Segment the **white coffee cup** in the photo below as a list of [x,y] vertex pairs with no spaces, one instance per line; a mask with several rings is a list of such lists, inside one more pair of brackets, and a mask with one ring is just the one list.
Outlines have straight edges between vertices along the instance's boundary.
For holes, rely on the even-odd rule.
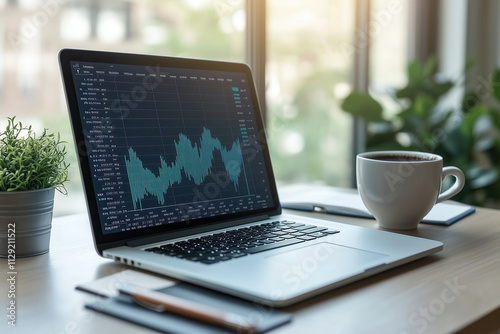
[[[424,152],[402,151],[378,151],[358,154],[356,162],[357,184],[360,195],[364,203],[382,228],[404,230],[416,228],[418,224],[429,212],[435,204],[447,200],[461,191],[465,183],[465,177],[462,171],[456,167],[443,167],[443,158],[438,155]],[[441,193],[442,180],[450,175],[455,177],[455,182],[449,189]]]

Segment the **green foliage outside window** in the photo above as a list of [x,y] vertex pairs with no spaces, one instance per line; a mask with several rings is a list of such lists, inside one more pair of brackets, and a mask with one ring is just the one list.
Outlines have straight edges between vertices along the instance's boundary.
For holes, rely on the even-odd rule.
[[382,105],[368,93],[353,92],[343,100],[342,108],[350,114],[365,120],[367,124],[366,150],[370,151],[383,150],[408,150],[432,152],[442,156],[445,164],[460,167],[464,172],[467,180],[464,189],[452,199],[473,205],[498,207],[500,203],[500,111],[498,107],[500,100],[500,69],[494,72],[489,86],[464,93],[460,110],[443,107],[442,100],[457,83],[449,80],[439,80],[435,73],[436,59],[431,57],[424,65],[414,61],[408,65],[408,82],[406,86],[395,90],[393,97],[401,106],[399,111],[390,118],[384,115]]

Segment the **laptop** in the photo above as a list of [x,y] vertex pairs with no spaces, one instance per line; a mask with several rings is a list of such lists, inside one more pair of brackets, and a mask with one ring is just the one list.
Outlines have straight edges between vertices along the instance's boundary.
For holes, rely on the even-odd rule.
[[282,213],[265,134],[265,128],[250,69],[246,64],[173,57],[70,49],[63,49],[58,55],[96,250],[101,256],[134,267],[157,273],[256,302],[283,307],[439,251],[444,245],[440,242],[378,230]]

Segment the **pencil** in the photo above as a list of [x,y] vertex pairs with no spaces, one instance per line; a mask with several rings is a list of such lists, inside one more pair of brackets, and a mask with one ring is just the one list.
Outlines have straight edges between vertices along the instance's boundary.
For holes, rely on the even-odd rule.
[[228,312],[214,310],[204,305],[191,301],[163,293],[149,289],[132,286],[118,288],[119,292],[130,297],[138,304],[145,307],[152,308],[160,312],[168,312],[210,324],[246,334],[253,334],[257,333],[256,326],[245,321],[244,317],[240,315]]

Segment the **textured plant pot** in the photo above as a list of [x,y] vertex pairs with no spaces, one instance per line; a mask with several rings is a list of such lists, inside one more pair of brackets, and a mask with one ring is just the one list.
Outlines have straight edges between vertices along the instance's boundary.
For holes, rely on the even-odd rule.
[[43,254],[49,252],[51,226],[54,200],[55,188],[49,188],[30,191],[6,192],[0,192],[0,257],[6,257],[10,254],[15,254],[15,258],[33,256]]

